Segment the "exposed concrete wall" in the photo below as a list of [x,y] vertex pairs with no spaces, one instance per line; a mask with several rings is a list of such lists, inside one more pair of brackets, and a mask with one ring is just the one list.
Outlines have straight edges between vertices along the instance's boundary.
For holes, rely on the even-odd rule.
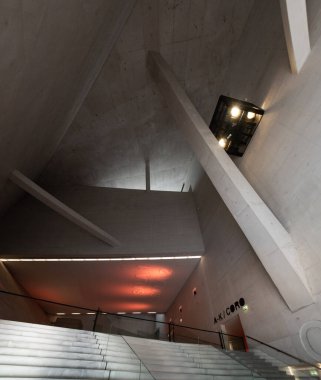
[[[304,322],[315,319],[320,319],[321,311],[321,297],[317,295],[315,304],[293,313],[288,308],[245,237],[205,174],[195,189],[195,194],[206,251],[200,263],[167,313],[167,321],[171,318],[177,324],[182,317],[184,325],[220,331],[220,325],[239,314],[246,334],[286,350],[306,359],[311,360],[306,354],[300,342],[299,331]],[[249,307],[248,313],[239,310],[215,324],[213,319],[242,296]],[[198,295],[193,296],[193,290],[196,286]],[[178,312],[181,304],[183,308],[183,313]]]
[[[95,331],[98,332],[112,334],[116,334],[138,336],[148,338],[155,338],[156,329],[161,325],[156,323],[156,319],[155,315],[141,314],[136,316],[132,315],[128,318],[120,315],[100,314],[96,320]],[[93,331],[94,323],[96,315],[82,315],[78,316],[74,315],[75,316],[61,316],[63,317],[51,316],[50,319],[51,323],[55,324],[62,327],[76,326],[79,325],[79,328],[84,330]]]
[[53,257],[76,256],[91,257],[117,254],[128,255],[174,255],[199,254],[203,252],[203,243],[192,193],[164,192],[150,192],[135,190],[113,189],[78,186],[79,187],[59,188],[48,190],[60,200],[117,238],[121,242],[120,246],[113,248],[97,239],[57,214],[36,200],[27,196],[11,209],[1,221],[0,250],[2,256]]
[[[310,320],[321,320],[321,256],[319,248],[321,244],[321,191],[320,187],[321,167],[320,143],[321,117],[320,105],[321,89],[321,51],[320,28],[317,22],[321,4],[312,0],[307,2],[312,46],[311,54],[299,75],[291,75],[286,49],[278,1],[256,2],[247,25],[231,60],[229,79],[221,91],[225,94],[242,99],[246,98],[263,107],[266,112],[253,140],[243,158],[235,160],[242,172],[288,231],[298,248],[302,265],[304,269],[316,303],[291,314],[255,256],[247,241],[232,219],[221,200],[205,178],[201,180],[195,190],[206,252],[204,258],[169,311],[168,316],[177,314],[178,305],[190,303],[191,289],[205,282],[209,295],[209,303],[204,302],[202,311],[195,307],[183,316],[184,323],[200,327],[209,326],[218,329],[220,323],[214,325],[213,320],[216,315],[243,296],[249,306],[249,312],[239,312],[245,333],[309,360],[313,360],[304,350],[299,337],[300,327]],[[190,176],[196,180],[200,175],[196,169]]]
[[89,0],[85,1],[71,0],[49,0],[37,1],[12,0],[0,2],[0,54],[2,58],[0,64],[1,99],[0,110],[0,214],[17,198],[19,191],[8,181],[9,173],[15,169],[20,169],[32,178],[38,175],[53,153],[68,127],[88,82],[92,77],[117,20],[118,13],[123,7],[125,0]]
[[[319,274],[321,269],[321,256],[320,251],[321,237],[319,232],[321,227],[321,185],[320,144],[321,111],[320,107],[321,87],[320,67],[321,63],[321,40],[314,37],[315,42],[311,54],[299,75],[291,75],[282,38],[274,38],[259,27],[259,19],[272,19],[275,9],[272,4],[262,9],[258,6],[256,17],[253,16],[240,46],[239,64],[231,68],[231,81],[228,88],[237,97],[247,97],[265,108],[266,112],[254,138],[245,155],[238,163],[240,169],[291,235],[299,250],[301,258],[301,264],[304,268],[311,288],[315,294],[321,293],[321,282]],[[255,36],[256,40],[264,39],[264,46],[256,51],[252,49],[242,54],[246,46],[253,46],[254,30],[258,31]],[[281,35],[281,20],[274,16],[273,24],[274,36]],[[248,60],[256,61],[257,69],[252,68],[247,65]],[[315,30],[312,19],[310,29]]]
[[[38,304],[30,300],[19,297],[9,295],[5,295],[0,293],[0,319],[7,319],[25,322],[42,323],[48,323],[49,321],[47,316]],[[26,294],[22,288],[15,280],[7,269],[4,264],[0,262],[0,290],[8,291],[19,294]]]

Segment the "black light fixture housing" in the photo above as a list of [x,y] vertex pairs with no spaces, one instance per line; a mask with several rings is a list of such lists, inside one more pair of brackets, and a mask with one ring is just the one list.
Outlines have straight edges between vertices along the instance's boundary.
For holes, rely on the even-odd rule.
[[244,101],[221,95],[219,99],[209,127],[213,134],[218,140],[220,146],[223,147],[228,154],[242,157],[261,119],[264,113],[263,109],[251,103]]

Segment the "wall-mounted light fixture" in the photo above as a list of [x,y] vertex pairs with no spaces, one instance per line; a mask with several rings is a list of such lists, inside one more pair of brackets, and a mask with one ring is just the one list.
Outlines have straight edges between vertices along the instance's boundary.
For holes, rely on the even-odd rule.
[[248,304],[247,306],[246,304],[242,306],[242,310],[245,312],[247,312],[249,309]]
[[210,129],[218,140],[218,144],[230,155],[243,156],[244,153],[264,113],[264,110],[251,103],[222,95],[219,98],[214,114],[210,124]]

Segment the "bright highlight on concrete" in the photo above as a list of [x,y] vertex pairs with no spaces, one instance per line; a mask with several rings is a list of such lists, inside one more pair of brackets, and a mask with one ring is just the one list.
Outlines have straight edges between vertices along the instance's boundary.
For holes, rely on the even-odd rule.
[[202,256],[172,256],[166,257],[139,257],[117,258],[60,258],[0,258],[0,262],[87,262],[104,261],[108,262],[117,261],[143,261],[150,260],[148,261],[169,260],[179,260],[200,259]]

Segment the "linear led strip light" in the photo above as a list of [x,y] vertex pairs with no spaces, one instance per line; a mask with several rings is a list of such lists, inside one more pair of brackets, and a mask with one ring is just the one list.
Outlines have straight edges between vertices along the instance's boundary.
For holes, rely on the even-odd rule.
[[169,260],[180,260],[199,259],[202,257],[198,255],[196,256],[175,256],[153,257],[130,257],[120,258],[116,257],[110,258],[0,258],[0,262],[94,262],[98,261],[103,262],[108,262],[131,261],[146,261]]

